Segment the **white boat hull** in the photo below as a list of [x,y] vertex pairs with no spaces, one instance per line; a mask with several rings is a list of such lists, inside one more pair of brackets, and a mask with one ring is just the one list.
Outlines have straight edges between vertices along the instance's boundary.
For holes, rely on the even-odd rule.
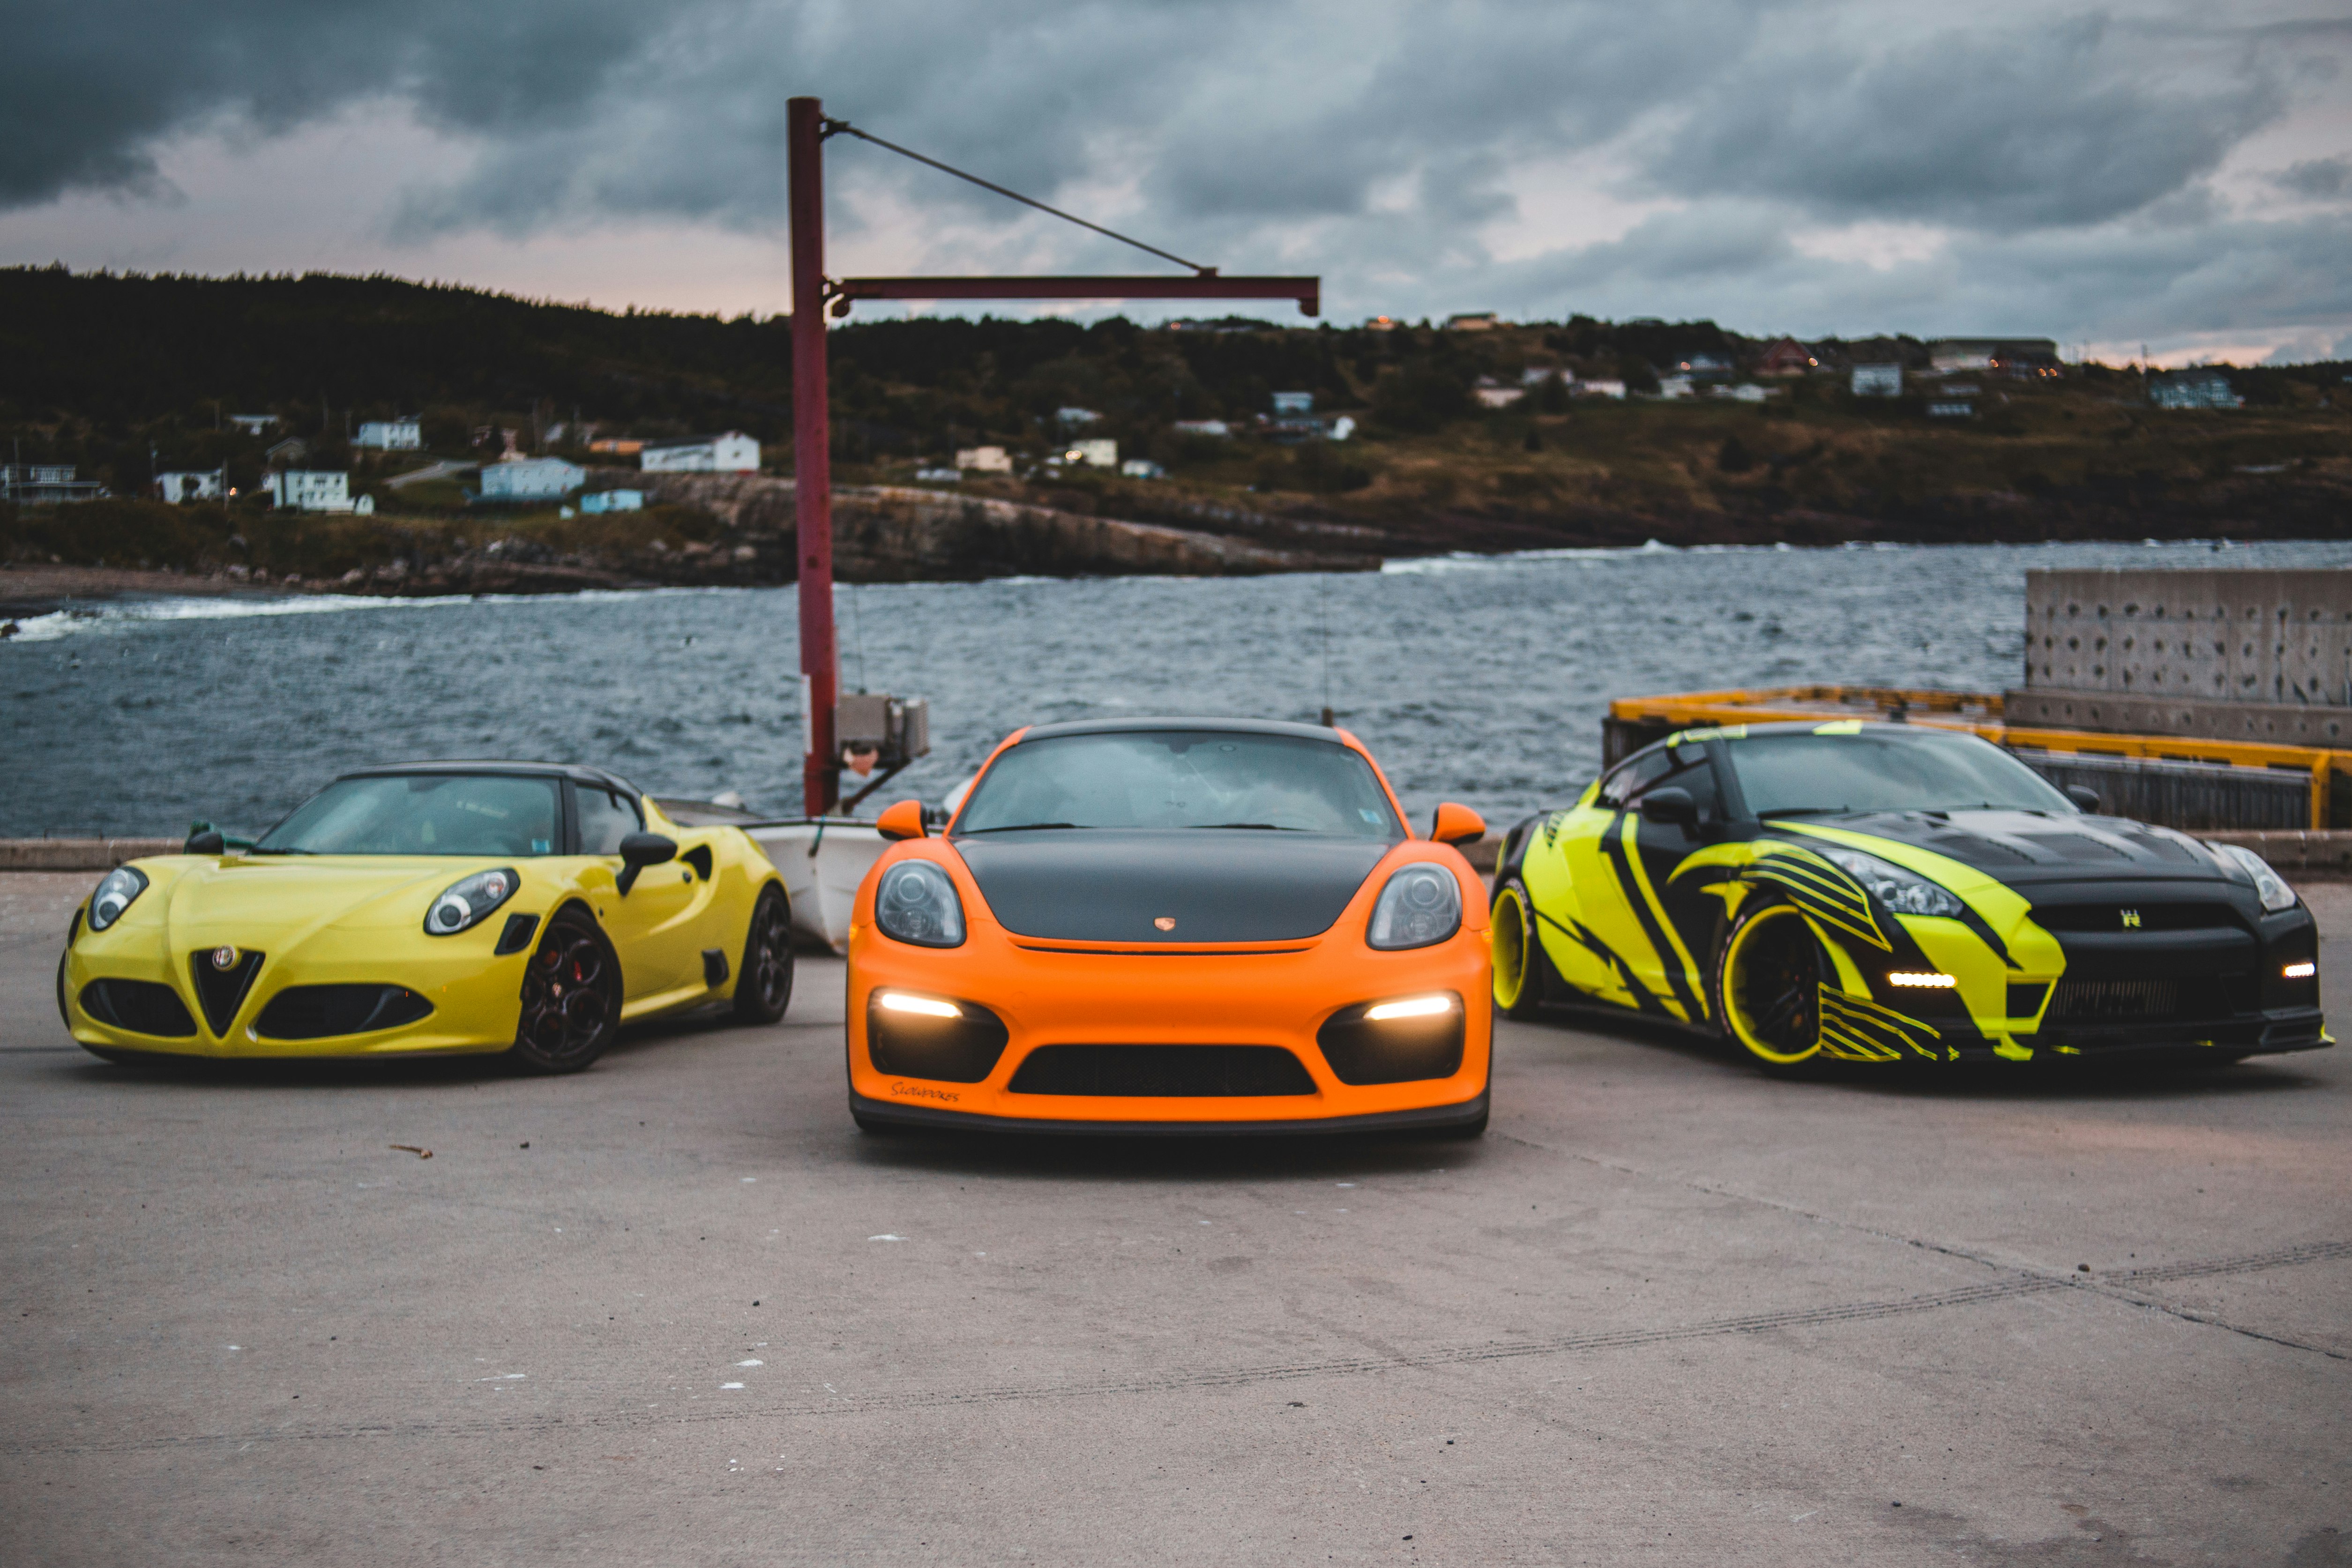
[[790,900],[794,931],[805,942],[846,954],[852,912],[858,888],[887,844],[872,823],[843,819],[746,826],[744,830],[780,871]]

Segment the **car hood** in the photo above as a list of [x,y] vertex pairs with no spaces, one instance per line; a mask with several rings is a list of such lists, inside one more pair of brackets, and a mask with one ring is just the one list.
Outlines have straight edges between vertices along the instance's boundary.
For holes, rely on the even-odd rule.
[[997,921],[1017,935],[1055,940],[1162,944],[1273,942],[1313,937],[1329,929],[1391,846],[1382,841],[1287,831],[1084,829],[1002,833],[952,840]]
[[467,858],[300,857],[203,858],[173,880],[166,893],[166,922],[172,949],[194,949],[222,944],[282,953],[330,924],[351,929],[422,931],[423,916],[440,889],[478,870],[520,863]]
[[2113,816],[2054,815],[2007,809],[1942,812],[1852,813],[1780,820],[1776,826],[1797,829],[1814,825],[1885,838],[1958,860],[2012,886],[2092,880],[2207,880],[2234,884],[2241,880],[2202,846],[2183,833]]

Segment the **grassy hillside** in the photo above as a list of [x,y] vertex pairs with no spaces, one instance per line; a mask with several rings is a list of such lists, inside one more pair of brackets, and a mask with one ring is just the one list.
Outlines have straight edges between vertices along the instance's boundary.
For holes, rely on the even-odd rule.
[[[1480,408],[1473,391],[1481,377],[1516,386],[1530,367],[1644,382],[1692,353],[1713,352],[1750,368],[1763,342],[1706,323],[1617,323],[1579,319],[1475,333],[1286,324],[1221,332],[1145,330],[1127,321],[851,321],[831,335],[836,475],[845,483],[901,483],[959,447],[994,442],[1037,458],[1062,445],[1055,411],[1074,405],[1099,412],[1097,434],[1168,466],[1168,480],[1138,483],[1087,470],[967,488],[1063,508],[1361,552],[1704,541],[2330,535],[2352,531],[2352,391],[2341,364],[2233,372],[2245,409],[2191,413],[2151,409],[2138,374],[2093,366],[2055,384],[1972,374],[1974,418],[1931,420],[1923,396],[1856,401],[1828,374],[1779,382],[1767,403],[1572,400],[1550,387],[1500,411]],[[351,467],[393,527],[461,526],[464,499],[451,480],[387,490],[381,480],[415,458],[353,459],[343,433],[368,417],[422,413],[434,456],[467,459],[502,450],[499,428],[520,431],[520,446],[584,458],[583,437],[740,428],[761,438],[772,471],[792,471],[786,321],[610,312],[385,279],[121,277],[0,269],[0,452],[74,464],[129,496],[154,468],[228,467],[231,482],[250,492],[271,440],[302,436],[311,467]],[[1318,414],[1352,413],[1360,426],[1351,441],[1281,447],[1255,432],[1276,390],[1312,391]],[[31,516],[0,523],[0,554],[73,556],[95,527]],[[1172,421],[1216,417],[1242,429],[1230,442],[1177,434]],[[227,413],[273,414],[280,427],[260,439],[224,427]],[[1865,356],[1927,361],[1921,343],[1876,339]]]

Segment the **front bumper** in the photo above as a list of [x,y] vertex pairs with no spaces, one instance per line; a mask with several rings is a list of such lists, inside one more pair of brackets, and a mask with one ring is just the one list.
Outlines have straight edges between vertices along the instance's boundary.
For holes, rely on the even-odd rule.
[[[1372,952],[1350,933],[1283,945],[1283,951],[1113,952],[1027,943],[978,921],[963,947],[934,951],[897,942],[865,925],[852,929],[847,981],[846,1058],[852,1107],[863,1117],[913,1126],[988,1126],[1004,1131],[1182,1133],[1349,1131],[1465,1125],[1485,1114],[1491,1058],[1491,983],[1486,931],[1466,930],[1433,947],[1403,952]],[[1298,1092],[1113,1094],[1035,1090],[1053,1075],[1034,1069],[1020,1092],[1012,1086],[1033,1056],[1052,1047],[1116,1053],[1121,1047],[1269,1048],[1297,1059]],[[1462,1030],[1458,1065],[1443,1076],[1391,1082],[1344,1082],[1317,1039],[1327,1022],[1358,1004],[1436,992],[1459,996]],[[869,1037],[869,1001],[884,987],[984,1007],[1003,1024],[1003,1048],[975,1082],[918,1076],[877,1064]]]

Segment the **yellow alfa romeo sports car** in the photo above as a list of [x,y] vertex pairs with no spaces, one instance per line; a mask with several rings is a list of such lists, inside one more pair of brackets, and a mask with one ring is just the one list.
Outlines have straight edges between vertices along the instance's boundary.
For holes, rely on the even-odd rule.
[[58,973],[58,1002],[72,1037],[100,1057],[284,1058],[505,1053],[520,1068],[548,1073],[577,1071],[597,1058],[625,1022],[722,1004],[745,1022],[772,1022],[785,1012],[793,978],[787,899],[777,871],[740,828],[679,826],[622,778],[592,767],[494,763],[436,763],[362,770],[340,777],[237,854],[209,831],[190,838],[186,853],[132,861],[109,873],[75,913]]
[[2220,1059],[2323,1047],[2315,921],[2283,879],[2251,851],[2095,813],[2095,797],[2063,794],[2001,749],[1969,734],[1909,725],[1837,721],[1685,731],[1633,755],[1588,788],[1573,808],[1527,819],[1510,829],[1499,856],[1493,913],[1496,1006],[1520,1017],[1550,1002],[1597,1004],[1720,1034],[1769,1069],[1830,1060],[1880,1064],[2050,1060],[2160,1052]]

